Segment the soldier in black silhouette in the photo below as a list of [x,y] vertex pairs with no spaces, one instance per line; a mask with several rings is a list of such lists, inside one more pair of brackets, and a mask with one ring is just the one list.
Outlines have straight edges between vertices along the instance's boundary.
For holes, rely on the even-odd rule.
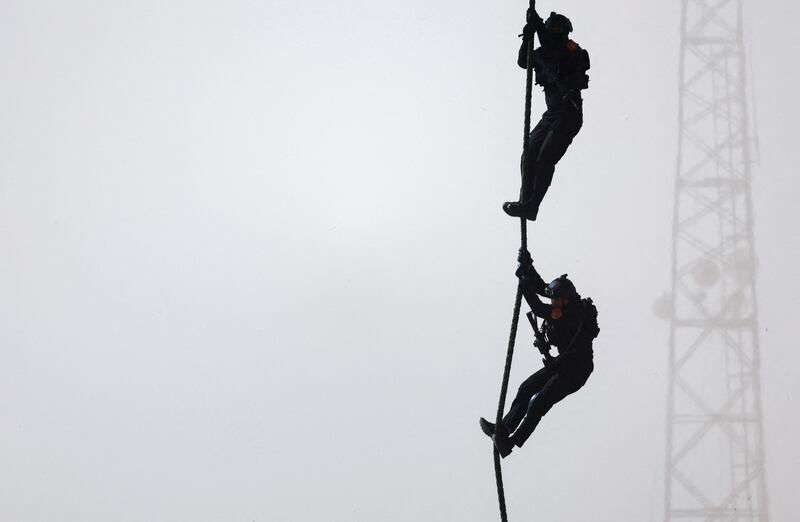
[[534,9],[528,11],[527,23],[523,31],[523,38],[518,57],[518,66],[527,69],[528,63],[527,49],[529,40],[536,34],[541,45],[532,52],[532,64],[535,74],[535,83],[543,87],[547,109],[528,137],[528,149],[522,160],[522,183],[520,200],[503,204],[503,210],[510,216],[536,220],[540,205],[551,183],[555,167],[579,131],[583,123],[581,90],[588,88],[588,71],[590,64],[588,52],[568,37],[573,28],[570,19],[553,11],[545,22]]
[[[529,253],[523,250],[519,257],[520,263],[516,273],[521,282],[523,294],[534,315],[543,319],[542,328],[535,343],[545,357],[543,368],[533,374],[521,384],[508,412],[498,427],[481,417],[480,425],[485,434],[492,438],[500,454],[504,457],[511,453],[514,446],[521,447],[533,432],[544,415],[558,402],[583,387],[594,368],[592,343],[599,333],[596,308],[590,298],[582,299],[574,285],[565,274],[548,284],[543,281],[533,266]],[[553,358],[549,352],[551,346],[556,346],[559,355]],[[550,305],[540,301],[539,294],[552,300]]]

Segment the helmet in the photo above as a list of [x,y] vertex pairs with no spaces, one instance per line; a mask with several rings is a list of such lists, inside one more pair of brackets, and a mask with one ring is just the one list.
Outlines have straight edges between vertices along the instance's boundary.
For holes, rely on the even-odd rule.
[[545,295],[550,298],[564,298],[573,299],[578,295],[575,287],[566,274],[564,274],[550,283],[545,290]]
[[551,12],[550,16],[548,18],[545,23],[545,27],[549,30],[554,30],[552,29],[559,28],[566,34],[573,31],[572,25],[570,21],[565,15],[559,14],[555,12]]

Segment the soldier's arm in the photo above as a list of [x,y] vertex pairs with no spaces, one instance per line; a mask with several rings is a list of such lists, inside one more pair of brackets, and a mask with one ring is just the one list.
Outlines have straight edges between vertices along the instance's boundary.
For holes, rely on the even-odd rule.
[[535,315],[543,318],[550,317],[552,310],[551,306],[542,302],[538,296],[545,295],[546,284],[534,267],[530,255],[527,251],[521,251],[518,257],[519,266],[516,272],[517,277],[519,278],[521,289],[526,301]]
[[531,310],[537,317],[544,318],[550,318],[552,313],[552,306],[541,301],[541,300],[537,294],[537,292],[523,282],[522,287],[523,295]]
[[526,16],[527,22],[523,29],[521,46],[518,52],[518,66],[527,70],[527,48],[529,39],[534,37],[535,34],[538,34],[540,42],[543,46],[545,40],[549,41],[549,35],[544,25],[544,21],[538,14],[535,9],[529,9]]

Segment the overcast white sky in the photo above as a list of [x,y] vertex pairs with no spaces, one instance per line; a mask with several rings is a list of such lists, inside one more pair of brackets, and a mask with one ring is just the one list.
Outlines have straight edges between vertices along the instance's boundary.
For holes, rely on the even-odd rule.
[[[525,73],[514,64],[526,3],[475,1],[145,1],[2,2],[0,9],[0,420],[0,520],[19,522],[483,521],[498,518],[490,444],[477,428],[478,415],[494,415],[515,288],[517,224],[503,215],[499,204],[517,194]],[[541,2],[539,11],[562,10],[574,21],[575,37],[592,55],[591,88],[585,95],[585,126],[561,164],[531,236],[532,254],[545,278],[567,272],[600,309],[601,335],[596,344],[596,370],[586,388],[551,411],[526,447],[505,463],[512,519],[640,522],[662,518],[667,326],[652,315],[651,303],[669,287],[673,175],[675,171],[679,2],[643,0]],[[760,151],[753,187],[759,267],[767,469],[772,519],[787,522],[798,519],[795,473],[800,466],[797,325],[800,253],[797,168],[798,7],[784,0],[748,4],[746,28]],[[539,363],[524,329],[511,378],[512,390]]]

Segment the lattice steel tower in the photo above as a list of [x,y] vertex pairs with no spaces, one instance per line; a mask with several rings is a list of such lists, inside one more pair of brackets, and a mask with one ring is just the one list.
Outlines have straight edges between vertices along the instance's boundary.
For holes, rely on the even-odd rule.
[[751,146],[748,117],[741,0],[682,0],[680,75],[679,142],[674,207],[671,304],[668,308],[670,336],[665,500],[665,521],[768,521],[763,442],[758,321],[755,281],[755,259],[751,194]]

